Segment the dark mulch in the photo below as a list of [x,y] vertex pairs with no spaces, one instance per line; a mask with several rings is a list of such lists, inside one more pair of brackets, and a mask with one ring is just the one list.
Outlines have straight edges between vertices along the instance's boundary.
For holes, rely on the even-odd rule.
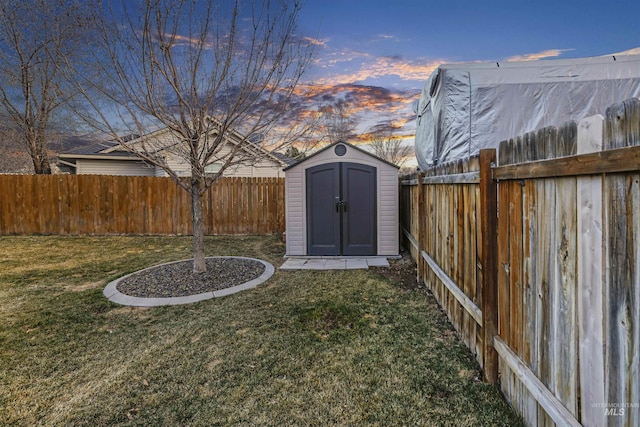
[[390,259],[389,261],[390,267],[372,267],[372,270],[385,277],[396,284],[399,287],[406,290],[424,290],[424,285],[417,281],[417,269],[415,261],[411,257],[408,251],[402,250],[400,259]]
[[206,258],[207,269],[205,273],[193,274],[193,260],[185,261],[159,266],[135,273],[121,280],[116,287],[123,294],[135,297],[150,298],[176,297],[194,295],[207,292],[211,292],[242,284],[258,277],[264,272],[265,267],[262,263],[253,260],[233,258]]

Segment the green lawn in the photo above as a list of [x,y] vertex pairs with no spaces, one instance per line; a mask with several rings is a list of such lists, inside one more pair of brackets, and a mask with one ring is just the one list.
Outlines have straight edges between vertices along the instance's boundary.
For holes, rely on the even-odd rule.
[[[513,426],[521,423],[494,387],[481,383],[478,365],[458,338],[430,294],[398,286],[375,271],[278,271],[270,280],[256,289],[191,305],[144,309],[119,306],[105,300],[101,289],[116,277],[160,262],[190,258],[190,237],[34,237],[0,237],[0,425],[161,425],[330,426],[392,425]],[[206,238],[206,255],[240,255],[260,258],[280,266],[285,246],[274,237],[248,236]]]

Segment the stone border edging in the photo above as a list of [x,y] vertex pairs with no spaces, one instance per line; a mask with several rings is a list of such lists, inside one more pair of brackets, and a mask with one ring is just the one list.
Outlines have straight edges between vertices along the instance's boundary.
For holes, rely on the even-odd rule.
[[134,274],[138,273],[165,265],[187,261],[191,259],[176,261],[160,264],[130,273],[112,281],[103,289],[103,294],[108,300],[121,305],[144,307],[151,307],[167,305],[176,305],[192,303],[218,297],[230,295],[245,290],[253,288],[269,279],[275,272],[273,265],[265,261],[253,258],[233,256],[216,256],[214,257],[206,257],[207,259],[216,258],[230,258],[250,260],[262,263],[265,267],[265,271],[258,277],[252,280],[239,285],[211,292],[207,292],[193,295],[176,297],[165,297],[151,298],[135,297],[124,294],[117,290],[117,285],[121,280]]

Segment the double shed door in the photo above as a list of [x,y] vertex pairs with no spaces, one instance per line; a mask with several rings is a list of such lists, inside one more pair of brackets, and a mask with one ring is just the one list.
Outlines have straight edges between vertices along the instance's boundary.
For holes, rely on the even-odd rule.
[[312,256],[331,255],[359,256],[377,255],[376,222],[376,167],[348,162],[336,162],[313,167],[306,170],[307,246],[307,254]]

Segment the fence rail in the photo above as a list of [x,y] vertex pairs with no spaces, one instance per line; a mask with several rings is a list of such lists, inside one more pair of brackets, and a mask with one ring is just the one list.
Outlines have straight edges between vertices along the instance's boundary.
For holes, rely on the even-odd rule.
[[[19,234],[190,234],[192,230],[190,195],[169,178],[83,175],[0,175],[0,235]],[[205,234],[270,234],[284,231],[285,216],[284,205],[284,178],[222,178],[214,183],[203,197]]]
[[[640,426],[640,246],[640,100],[634,99],[609,107],[605,117],[596,116],[557,128],[550,127],[503,142],[497,152],[482,151],[479,163],[479,183],[460,181],[460,164],[440,166],[402,184],[401,219],[419,269],[419,278],[428,285],[471,350],[475,352],[489,382],[499,379],[501,390],[528,425]],[[474,342],[467,330],[466,314],[474,320],[477,333]],[[475,281],[475,292],[469,288],[469,274]],[[427,179],[449,173],[455,178]],[[471,302],[480,310],[474,317]],[[466,225],[469,217],[476,225]]]

